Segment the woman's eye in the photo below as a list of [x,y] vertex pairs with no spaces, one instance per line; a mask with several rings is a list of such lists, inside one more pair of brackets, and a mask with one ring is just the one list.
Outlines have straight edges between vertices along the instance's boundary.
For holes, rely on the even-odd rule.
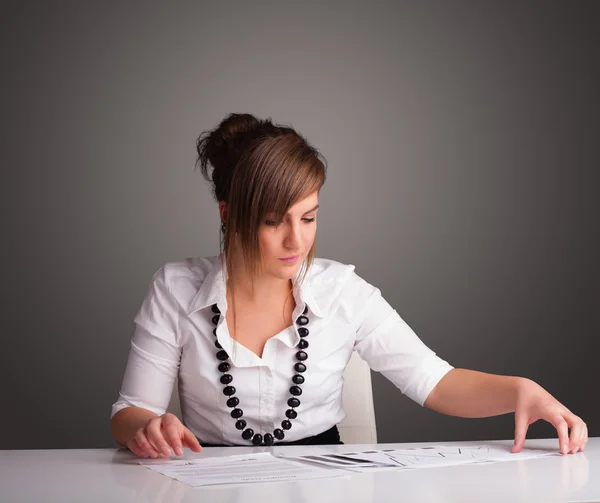
[[315,221],[315,217],[311,218],[305,218],[303,219],[306,223],[310,223]]
[[271,220],[267,220],[266,222],[265,220],[265,224],[269,226],[276,226],[278,225],[276,221]]

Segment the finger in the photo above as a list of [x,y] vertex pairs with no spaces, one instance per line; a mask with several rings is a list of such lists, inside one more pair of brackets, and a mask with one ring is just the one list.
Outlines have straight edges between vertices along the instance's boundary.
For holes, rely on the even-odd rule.
[[556,429],[558,434],[559,440],[559,447],[561,454],[567,454],[568,450],[569,441],[568,434],[568,427],[567,423],[561,415],[557,415],[551,419],[551,423]]
[[144,458],[153,457],[153,453],[141,446],[137,440],[138,439],[134,437],[130,442],[128,445],[132,451],[133,452],[137,455]]
[[169,456],[171,455],[171,448],[165,439],[161,431],[161,426],[162,420],[158,418],[154,418],[150,420],[146,426],[146,435],[152,444],[158,452],[162,452],[164,455]]
[[172,447],[174,451],[177,456],[181,456],[183,453],[183,448],[179,433],[180,427],[177,423],[173,422],[167,424],[163,424],[163,435],[167,443]]
[[194,434],[187,428],[184,429],[183,443],[189,447],[193,452],[201,452],[202,448],[198,440]]
[[140,447],[134,438],[129,441],[128,441],[126,445],[129,450],[137,456],[140,457],[148,457],[148,454],[142,449]]
[[584,432],[584,437],[583,442],[581,448],[582,453],[588,441],[588,430],[587,425],[585,425]]
[[585,423],[581,419],[576,416],[573,416],[568,418],[568,423],[570,427],[570,439],[568,448],[569,452],[573,454],[577,452],[583,443],[583,439],[585,431]]
[[145,434],[143,430],[139,429],[136,435],[135,439],[140,447],[147,452],[148,452],[149,456],[153,458],[158,457],[158,452],[151,444]]
[[514,445],[512,449],[512,453],[518,453],[522,449],[525,442],[527,432],[529,423],[528,417],[524,414],[519,413],[515,413],[515,434]]

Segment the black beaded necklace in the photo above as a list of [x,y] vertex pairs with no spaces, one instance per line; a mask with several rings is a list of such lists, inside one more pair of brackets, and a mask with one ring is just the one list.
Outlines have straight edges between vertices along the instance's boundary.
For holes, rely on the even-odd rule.
[[[291,419],[297,418],[296,408],[300,405],[300,401],[297,397],[303,393],[300,386],[306,380],[302,374],[306,371],[306,366],[303,362],[309,357],[304,350],[310,345],[306,339],[310,332],[305,326],[310,322],[306,314],[309,307],[305,307],[303,313],[297,318],[296,323],[299,327],[298,332],[301,339],[298,345],[300,349],[296,354],[297,363],[293,366],[296,373],[292,378],[293,385],[289,390],[293,396],[286,401],[290,408],[285,412],[287,418],[281,422],[281,428],[274,429],[273,433],[267,433],[263,436],[250,428],[246,428],[247,424],[246,420],[242,419],[243,411],[239,406],[239,399],[234,396],[236,389],[232,384],[233,376],[228,373],[232,367],[227,361],[230,357],[215,337],[215,345],[219,350],[216,354],[217,359],[222,362],[218,365],[218,369],[222,374],[219,381],[224,385],[223,394],[228,397],[226,404],[232,409],[230,413],[232,418],[236,419],[235,428],[242,431],[241,437],[247,441],[251,439],[253,445],[258,446],[262,445],[267,446],[273,445],[276,439],[282,441],[285,436],[284,430],[289,430],[292,426]],[[221,312],[215,303],[211,308],[215,314],[212,318],[213,325],[218,325]],[[217,336],[215,327],[213,335]]]

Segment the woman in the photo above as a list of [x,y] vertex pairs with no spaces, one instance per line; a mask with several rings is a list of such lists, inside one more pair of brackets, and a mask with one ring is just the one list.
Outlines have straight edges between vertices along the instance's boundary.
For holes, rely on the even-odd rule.
[[[464,417],[485,417],[515,412],[515,453],[523,447],[528,425],[541,418],[552,423],[558,432],[561,453],[582,451],[588,439],[586,424],[533,381],[518,377],[496,375],[454,368],[426,346],[382,297],[379,290],[358,276],[351,265],[314,257],[320,190],[325,181],[325,165],[317,151],[295,130],[246,114],[230,114],[216,128],[200,135],[197,143],[198,163],[219,204],[222,236],[220,256],[167,263],[156,272],[147,295],[135,319],[136,325],[119,399],[112,407],[111,428],[115,440],[142,458],[182,453],[185,446],[198,453],[203,445],[340,444],[336,425],[345,417],[341,406],[342,376],[353,350],[415,402],[442,413]],[[173,414],[166,413],[176,376],[185,426]]]

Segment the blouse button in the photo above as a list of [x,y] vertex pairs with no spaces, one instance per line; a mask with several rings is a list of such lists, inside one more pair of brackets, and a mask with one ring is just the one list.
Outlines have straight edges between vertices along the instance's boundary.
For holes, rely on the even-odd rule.
[[306,352],[302,351],[298,351],[296,354],[296,356],[297,360],[302,361],[303,361],[307,360],[308,356],[308,355]]
[[296,321],[297,324],[303,326],[308,324],[309,322],[309,321],[308,317],[302,315],[298,317]]
[[220,382],[223,384],[229,384],[232,382],[233,378],[231,374],[223,374],[220,378]]
[[216,356],[218,360],[219,360],[223,361],[228,359],[229,357],[227,352],[223,350],[217,352]]
[[306,366],[303,364],[299,362],[294,365],[294,369],[299,373],[302,373],[306,371]]

